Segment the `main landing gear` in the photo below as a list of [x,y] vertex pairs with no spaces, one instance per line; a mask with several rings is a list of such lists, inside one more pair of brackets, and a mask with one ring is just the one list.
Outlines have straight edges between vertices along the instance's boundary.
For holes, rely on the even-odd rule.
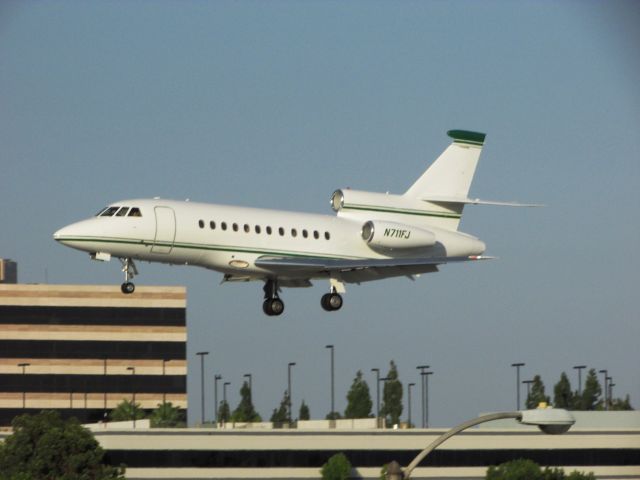
[[119,259],[123,265],[122,270],[125,275],[125,282],[121,286],[121,290],[123,294],[132,294],[135,290],[135,285],[130,281],[139,273],[132,259],[130,258]]
[[265,282],[264,291],[264,295],[263,310],[266,315],[273,316],[277,316],[282,314],[284,310],[284,302],[279,297],[277,279],[269,279]]
[[336,311],[340,309],[343,304],[343,300],[341,295],[337,293],[332,286],[332,292],[324,294],[321,298],[321,305],[324,310],[329,311]]

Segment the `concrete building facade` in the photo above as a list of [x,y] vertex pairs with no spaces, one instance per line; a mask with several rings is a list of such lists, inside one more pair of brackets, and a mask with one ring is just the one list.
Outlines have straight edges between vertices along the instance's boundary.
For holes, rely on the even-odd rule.
[[93,422],[104,419],[105,414],[124,399],[134,400],[146,410],[151,410],[164,400],[182,408],[187,408],[186,381],[186,289],[182,287],[138,287],[133,295],[123,295],[117,286],[43,285],[0,284],[0,425],[7,425],[15,415],[49,409],[59,410],[63,417],[74,416],[84,422]]

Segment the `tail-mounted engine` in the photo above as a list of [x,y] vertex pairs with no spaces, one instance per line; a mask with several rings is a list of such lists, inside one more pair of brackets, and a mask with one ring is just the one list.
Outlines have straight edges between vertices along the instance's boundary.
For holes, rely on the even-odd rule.
[[400,249],[428,248],[436,244],[436,235],[432,232],[425,229],[393,222],[379,221],[367,221],[363,226],[361,232],[362,239],[373,249],[387,249],[391,250]]

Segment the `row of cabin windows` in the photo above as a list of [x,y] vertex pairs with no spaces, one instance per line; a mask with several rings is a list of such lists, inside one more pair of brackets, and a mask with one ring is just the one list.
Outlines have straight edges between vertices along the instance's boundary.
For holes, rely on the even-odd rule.
[[140,209],[136,207],[131,208],[124,206],[123,207],[117,206],[111,206],[103,209],[98,212],[95,216],[102,216],[109,217],[114,216],[119,217],[123,217],[127,216],[132,217],[141,217],[142,215]]
[[[316,239],[320,239],[320,231],[314,230],[311,232],[306,229],[301,229],[301,236],[304,238],[308,238],[312,236]],[[245,224],[241,227],[245,233],[251,233],[251,225]],[[234,222],[231,226],[231,228],[234,232],[238,232],[241,226]],[[298,230],[293,227],[290,231],[290,235],[294,238],[298,236]],[[214,231],[217,227],[216,221],[209,221],[209,228]],[[274,232],[271,226],[266,226],[264,230],[268,236]],[[262,227],[259,225],[255,225],[254,230],[256,234],[262,234]],[[285,228],[280,227],[276,230],[280,236],[285,236]],[[221,222],[219,226],[223,231],[227,230],[228,226],[226,222]],[[198,224],[201,229],[205,228],[205,220],[199,220]],[[326,230],[323,235],[326,240],[330,240],[330,233]]]

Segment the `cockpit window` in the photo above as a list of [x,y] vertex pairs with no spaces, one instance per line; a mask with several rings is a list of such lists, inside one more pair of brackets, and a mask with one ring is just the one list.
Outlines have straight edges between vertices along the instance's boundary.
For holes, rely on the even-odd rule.
[[101,216],[105,216],[109,217],[114,215],[120,208],[121,207],[115,206],[113,207],[109,207],[104,210],[100,215]]
[[95,214],[96,217],[101,215],[105,210],[107,210],[108,207],[104,207]]
[[131,208],[128,215],[130,217],[142,217],[141,212],[139,208],[133,207],[135,208]]
[[126,216],[127,212],[129,211],[129,207],[121,207],[116,214],[116,216],[121,217]]

